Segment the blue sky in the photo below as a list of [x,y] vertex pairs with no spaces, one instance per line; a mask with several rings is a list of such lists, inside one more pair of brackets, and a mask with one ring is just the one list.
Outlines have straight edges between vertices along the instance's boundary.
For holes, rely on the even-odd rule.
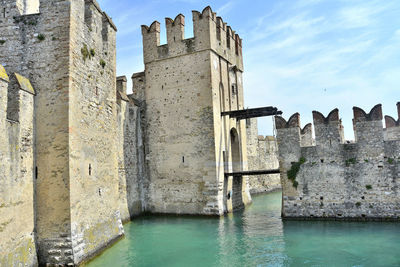
[[[367,112],[376,104],[382,103],[384,114],[397,118],[396,105],[400,98],[400,1],[336,0],[240,0],[224,1],[180,0],[144,1],[116,0],[97,0],[103,9],[112,17],[118,28],[117,51],[117,75],[125,75],[129,78],[132,73],[143,71],[142,46],[140,24],[150,25],[155,20],[162,22],[161,42],[165,43],[164,17],[174,17],[181,12],[186,18],[185,37],[193,37],[191,10],[201,10],[208,5],[243,38],[245,107],[276,106],[284,112],[283,116],[287,119],[295,112],[300,112],[302,126],[312,121],[312,110],[317,110],[326,115],[334,108],[338,107],[345,129],[346,139],[353,139],[352,122],[352,106],[359,106]],[[259,119],[259,129],[261,134],[268,135],[272,134],[272,118]]]

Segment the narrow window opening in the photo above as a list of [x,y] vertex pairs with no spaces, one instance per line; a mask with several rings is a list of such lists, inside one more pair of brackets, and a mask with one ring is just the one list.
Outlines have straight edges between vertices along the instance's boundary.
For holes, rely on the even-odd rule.
[[231,88],[232,86],[232,94],[235,95],[237,94],[237,91],[236,84],[232,84]]
[[35,170],[35,179],[38,179],[38,168],[36,165]]
[[237,39],[235,42],[235,51],[236,55],[239,55],[239,45]]
[[97,88],[96,86],[95,91],[96,96],[98,96],[98,86]]
[[174,36],[173,40],[174,38],[174,43],[176,41],[176,37]]
[[6,10],[7,9],[3,8],[2,13],[3,18],[6,18]]
[[185,161],[185,157],[183,155],[182,160],[183,164]]
[[227,48],[230,48],[230,35],[228,30],[227,33]]
[[92,167],[90,163],[89,165],[89,174],[91,177],[92,173]]

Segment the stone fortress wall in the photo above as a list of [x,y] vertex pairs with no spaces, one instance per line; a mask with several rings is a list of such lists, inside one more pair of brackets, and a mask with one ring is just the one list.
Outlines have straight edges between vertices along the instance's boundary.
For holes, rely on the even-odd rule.
[[[368,113],[357,107],[353,107],[354,117],[353,121],[355,136],[355,143],[344,142],[343,129],[339,116],[339,112],[336,108],[326,117],[317,111],[313,111],[313,117],[315,133],[315,145],[313,145],[312,135],[300,129],[300,116],[297,112],[287,121],[280,117],[276,117],[277,139],[279,147],[279,159],[283,192],[283,201],[282,214],[283,218],[324,219],[398,220],[400,213],[400,195],[399,191],[400,159],[399,120],[386,116],[386,129],[383,129],[382,105],[377,105]],[[400,103],[397,103],[398,110],[400,115]]]
[[[0,19],[0,62],[6,69],[10,78],[7,91],[3,74],[2,79],[2,111],[7,113],[8,121],[4,118],[2,126],[4,137],[1,146],[8,150],[3,151],[2,164],[10,164],[10,173],[1,173],[1,183],[5,183],[0,195],[0,235],[4,235],[0,240],[7,240],[7,244],[0,243],[0,262],[2,266],[48,264],[75,265],[92,256],[122,235],[123,231],[119,209],[117,144],[115,138],[117,131],[116,68],[116,28],[109,17],[101,10],[96,1],[84,0],[59,0],[55,1],[35,0],[1,0],[2,13]],[[27,95],[19,89],[27,88],[28,78],[35,90],[36,96]],[[24,75],[24,87],[16,79],[18,74]]]
[[[248,170],[264,170],[279,169],[278,152],[278,146],[274,136],[266,136],[258,135],[258,125],[257,118],[246,119],[247,138]],[[281,189],[280,178],[280,174],[270,174],[268,175],[261,175],[251,176],[249,179],[250,194],[255,194],[274,191]]]

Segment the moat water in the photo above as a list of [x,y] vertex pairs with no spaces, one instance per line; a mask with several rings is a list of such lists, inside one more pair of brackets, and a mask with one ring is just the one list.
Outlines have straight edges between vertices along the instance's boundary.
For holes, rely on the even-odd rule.
[[284,222],[280,219],[281,193],[277,192],[253,197],[253,204],[244,211],[220,218],[170,217],[155,217],[151,216],[138,218],[125,226],[126,237],[87,265],[91,267],[108,266],[114,267],[123,266],[241,266],[385,266],[400,266],[400,223],[358,222],[336,222],[332,221],[314,222],[307,221],[303,222],[290,221]]

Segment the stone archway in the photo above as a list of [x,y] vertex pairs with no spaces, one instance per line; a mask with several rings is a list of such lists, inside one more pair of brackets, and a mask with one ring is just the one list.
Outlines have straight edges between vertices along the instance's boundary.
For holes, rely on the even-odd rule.
[[[239,209],[243,207],[242,190],[243,178],[240,174],[240,176],[228,177],[225,178],[224,188],[226,198],[226,202],[227,211],[230,212],[236,209]],[[238,133],[236,129],[232,128],[229,135],[230,141],[230,159],[231,161],[229,165],[230,172],[240,172],[242,169],[242,165],[240,145],[240,138]]]
[[[233,172],[238,172],[242,171],[242,165],[240,145],[240,139],[237,130],[234,128],[232,128],[230,134],[231,141],[232,163],[232,168]],[[239,176],[235,176],[233,177],[232,186],[232,206],[233,210],[242,208],[243,206],[242,191],[243,177],[244,176],[240,175]]]

